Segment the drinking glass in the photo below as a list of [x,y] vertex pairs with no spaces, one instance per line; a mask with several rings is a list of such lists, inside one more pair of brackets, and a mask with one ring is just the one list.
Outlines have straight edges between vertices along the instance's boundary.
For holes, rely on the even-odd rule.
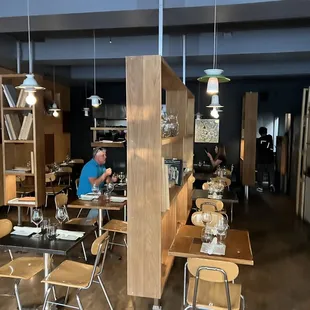
[[[37,229],[38,227],[43,220],[43,214],[41,209],[35,208],[34,210],[33,208],[31,222],[36,225]],[[34,237],[38,237],[41,235],[38,233],[33,236]]]
[[126,177],[124,173],[125,172],[120,172],[119,174],[119,178],[121,182],[119,183],[123,183],[123,181]]
[[222,239],[226,237],[227,231],[229,227],[227,219],[223,217],[218,222],[215,227],[217,231],[217,235],[219,236],[219,240],[218,244],[223,244]]
[[50,219],[44,219],[41,224],[41,230],[43,234],[47,232],[47,230],[50,225]]
[[115,187],[113,183],[107,183],[106,186],[106,191],[110,194],[113,192],[114,188]]
[[60,224],[62,224],[64,221],[69,220],[69,217],[65,206],[61,206],[56,209],[56,213],[55,217]]
[[52,240],[56,238],[56,225],[54,224],[50,224],[47,228],[47,238],[50,240]]
[[96,194],[100,194],[100,191],[99,186],[98,186],[94,183],[92,187],[92,193],[98,195]]
[[212,216],[210,212],[203,212],[202,215],[202,220],[205,225],[207,225],[211,223],[212,221]]

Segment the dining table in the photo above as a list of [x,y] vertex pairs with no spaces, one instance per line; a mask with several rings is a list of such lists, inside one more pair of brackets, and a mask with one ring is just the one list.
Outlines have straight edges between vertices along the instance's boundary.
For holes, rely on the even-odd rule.
[[111,210],[118,211],[123,210],[124,214],[124,221],[127,221],[127,197],[123,196],[116,196],[118,197],[122,197],[124,201],[118,202],[114,202],[110,200],[108,201],[104,195],[100,195],[98,199],[89,200],[77,199],[73,201],[67,205],[68,208],[83,209],[97,209],[99,214],[98,219],[98,223],[99,235],[103,234],[102,233],[103,221],[103,211],[106,210],[110,211]]
[[168,254],[175,257],[192,258],[203,258],[230,262],[242,265],[254,265],[254,261],[252,251],[250,239],[248,231],[244,230],[229,229],[227,232],[227,236],[225,240],[226,250],[224,255],[211,255],[200,252],[202,244],[201,237],[202,227],[189,225],[182,225],[178,231],[169,249]]
[[222,196],[217,198],[210,198],[210,195],[208,191],[207,190],[199,189],[193,189],[192,194],[192,201],[197,201],[195,200],[199,198],[212,199],[216,199],[221,201],[224,203],[230,204],[231,218],[231,223],[233,220],[233,205],[239,203],[239,200],[237,194],[233,191],[225,189],[223,192]]
[[[50,272],[51,259],[51,255],[56,255],[67,256],[69,252],[83,241],[89,235],[94,232],[95,228],[94,226],[87,226],[68,224],[63,224],[60,228],[65,230],[72,231],[84,232],[84,236],[75,240],[64,240],[56,239],[52,240],[48,239],[46,234],[42,234],[38,237],[31,236],[29,237],[25,236],[21,236],[9,234],[1,238],[0,239],[0,249],[9,250],[13,252],[21,251],[24,252],[30,252],[38,254],[43,254],[44,262],[44,277],[47,277]],[[44,285],[45,294],[49,286],[46,282]]]

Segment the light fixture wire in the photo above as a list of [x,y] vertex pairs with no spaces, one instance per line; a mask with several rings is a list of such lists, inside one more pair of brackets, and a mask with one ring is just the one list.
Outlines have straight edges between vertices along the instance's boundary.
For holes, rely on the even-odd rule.
[[29,74],[32,74],[33,72],[32,59],[31,42],[30,22],[30,0],[27,0],[27,18],[28,36],[28,44],[29,62]]
[[53,83],[54,97],[53,95],[54,99],[54,103],[56,99],[55,100],[56,96],[55,98],[56,93],[56,89],[55,78],[55,66],[53,66]]
[[215,69],[217,65],[217,0],[214,0],[214,27],[213,32],[214,30],[213,39],[213,69]]
[[96,95],[96,37],[95,30],[93,30],[93,38],[94,54],[94,95]]

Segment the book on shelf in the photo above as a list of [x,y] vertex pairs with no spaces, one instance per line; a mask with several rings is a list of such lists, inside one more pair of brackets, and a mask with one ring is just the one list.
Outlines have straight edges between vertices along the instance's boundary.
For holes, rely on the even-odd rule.
[[2,84],[3,91],[8,103],[9,107],[15,107],[16,105],[17,95],[15,87],[12,85],[10,85]]
[[34,153],[32,150],[30,154],[31,156],[31,173],[35,174],[34,173],[34,168],[35,170],[34,161]]
[[21,90],[18,97],[16,105],[16,107],[25,107],[26,105],[26,98],[28,94],[24,89],[21,89]]
[[12,134],[9,127],[8,123],[5,117],[4,118],[6,130],[5,133],[6,133],[5,136],[5,140],[8,136],[9,140],[13,140]]
[[166,212],[165,211],[170,209],[170,205],[169,188],[169,180],[168,171],[168,167],[165,163],[165,160],[162,156],[162,167],[161,165],[162,180],[163,192],[162,199],[162,212]]
[[16,140],[17,138],[16,134],[14,130],[13,123],[10,115],[9,114],[5,114],[4,117],[6,124],[10,139],[11,140]]
[[181,159],[178,159],[174,158],[172,159],[165,159],[165,163],[168,167],[169,182],[171,183],[174,182],[176,186],[177,185],[180,186],[182,185],[183,177],[183,163]]
[[33,134],[32,125],[33,127],[33,117],[32,113],[28,113],[28,115],[26,116],[24,116],[20,131],[18,138],[20,140],[26,140],[32,138]]

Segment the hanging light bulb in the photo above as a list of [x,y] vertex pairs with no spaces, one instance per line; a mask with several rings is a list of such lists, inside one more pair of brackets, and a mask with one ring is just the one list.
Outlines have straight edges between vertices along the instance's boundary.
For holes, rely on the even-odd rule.
[[216,108],[213,108],[211,111],[210,115],[214,118],[217,118],[215,119],[219,118],[219,114]]
[[210,77],[207,84],[207,93],[211,95],[213,95],[218,94],[219,90],[219,82],[217,77]]
[[84,116],[87,117],[89,116],[89,111],[90,109],[86,107],[83,108],[84,114]]
[[26,102],[29,106],[33,106],[35,103],[36,105],[37,99],[35,96],[35,90],[31,91],[27,91],[28,93],[28,94],[26,98]]
[[52,115],[55,117],[58,117],[59,116],[59,112],[55,110]]

